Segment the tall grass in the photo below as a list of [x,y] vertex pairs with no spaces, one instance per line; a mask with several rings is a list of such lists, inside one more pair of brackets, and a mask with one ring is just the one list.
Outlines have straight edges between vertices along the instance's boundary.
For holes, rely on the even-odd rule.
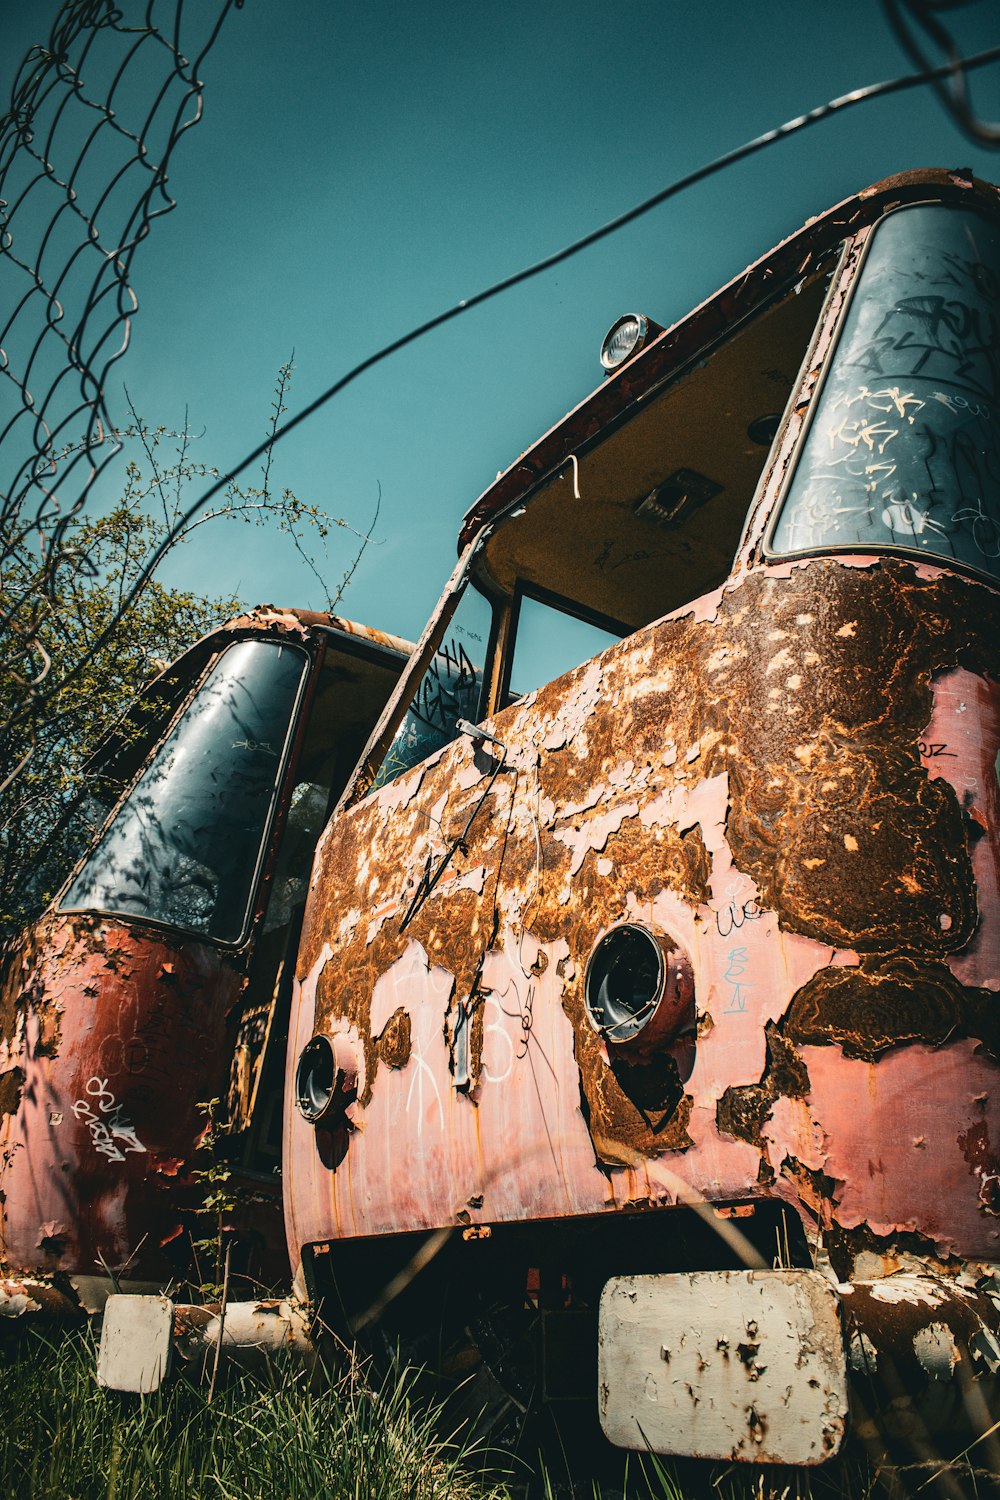
[[301,1368],[280,1361],[262,1375],[230,1374],[209,1399],[208,1388],[178,1377],[153,1396],[138,1398],[105,1391],[96,1384],[93,1336],[85,1332],[50,1343],[35,1335],[0,1351],[0,1500],[872,1500],[876,1494],[899,1500],[917,1493],[920,1500],[981,1500],[998,1492],[965,1466],[949,1465],[943,1479],[879,1480],[858,1453],[813,1471],[661,1459],[653,1454],[606,1454],[602,1460],[575,1466],[573,1476],[551,1451],[548,1466],[511,1460],[442,1437],[441,1413],[416,1394],[414,1371],[403,1371],[374,1386],[357,1361],[329,1382],[311,1382]]
[[51,1345],[34,1338],[0,1361],[0,1495],[9,1500],[446,1500],[496,1500],[505,1492],[475,1467],[475,1455],[441,1439],[432,1414],[411,1399],[411,1378],[405,1373],[373,1390],[358,1365],[326,1386],[312,1386],[302,1372],[277,1364],[264,1377],[237,1376],[208,1399],[206,1391],[180,1378],[149,1397],[125,1397],[99,1388],[94,1377],[95,1352],[89,1339],[76,1337]]

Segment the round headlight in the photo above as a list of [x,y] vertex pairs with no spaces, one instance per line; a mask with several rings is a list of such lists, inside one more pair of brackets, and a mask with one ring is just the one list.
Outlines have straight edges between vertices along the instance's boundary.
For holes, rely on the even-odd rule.
[[628,923],[613,928],[600,939],[591,953],[585,976],[585,1008],[590,1023],[610,1046],[626,1046],[643,1034],[643,1045],[668,1046],[680,1035],[694,1026],[694,983],[691,965],[686,953],[670,939],[639,924]]
[[600,357],[602,364],[607,371],[614,371],[642,348],[647,338],[649,325],[646,316],[634,313],[625,315],[614,324],[603,341]]
[[664,331],[662,326],[639,313],[630,313],[618,319],[604,339],[601,350],[601,363],[607,373],[612,373],[644,348],[649,341]]
[[302,1050],[297,1063],[294,1084],[295,1106],[304,1119],[315,1125],[333,1123],[357,1097],[358,1072],[349,1045],[341,1038],[318,1034]]

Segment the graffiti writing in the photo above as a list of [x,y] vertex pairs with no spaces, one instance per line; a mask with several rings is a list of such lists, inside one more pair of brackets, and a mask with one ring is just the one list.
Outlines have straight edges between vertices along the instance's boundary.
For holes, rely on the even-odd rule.
[[515,1057],[519,1060],[527,1055],[533,1022],[533,1009],[535,997],[535,988],[533,984],[529,986],[526,999],[520,1013],[520,1024],[522,1033]]
[[932,399],[943,405],[950,411],[957,414],[966,414],[974,418],[978,418],[988,421],[992,421],[992,408],[984,403],[971,401],[962,395],[950,392],[934,391]]
[[111,1161],[120,1162],[125,1160],[125,1153],[132,1152],[145,1153],[146,1148],[138,1139],[135,1128],[124,1116],[123,1109],[109,1089],[107,1080],[91,1076],[84,1086],[84,1096],[72,1104],[72,1113],[77,1121],[86,1125],[96,1150]]
[[526,998],[522,1001],[515,982],[514,987],[514,997],[518,1006],[518,1010],[508,1009],[499,1002],[503,999],[509,999],[511,988],[510,983],[496,1002],[503,1015],[518,1022],[520,1027],[521,1033],[513,1060],[521,1060],[527,1055],[533,1026],[533,1009],[536,996],[536,989],[534,983],[529,982]]
[[410,712],[417,721],[431,729],[453,733],[456,720],[474,711],[478,679],[475,667],[461,642],[453,640],[443,644],[430,662],[422,680]]
[[740,1014],[746,1012],[746,991],[753,986],[743,978],[747,967],[748,951],[746,947],[734,947],[729,952],[727,959],[727,968],[723,976],[724,981],[731,986],[731,992],[724,1014]]
[[919,755],[924,758],[931,758],[942,757],[957,758],[957,752],[948,751],[946,744],[919,740],[918,745]]
[[725,937],[742,927],[746,922],[759,920],[763,913],[756,899],[751,899],[741,903],[732,900],[724,911],[715,913],[717,930],[720,936]]
[[412,1065],[406,1104],[407,1113],[416,1112],[416,1134],[423,1136],[425,1124],[431,1124],[435,1113],[439,1130],[444,1128],[444,1114],[440,1091],[431,1058],[439,1041],[440,1023],[435,1023],[433,1012],[428,1009],[422,1009],[412,1013],[411,1054]]
[[944,380],[989,397],[997,395],[1000,371],[1000,320],[992,310],[974,306],[958,299],[936,294],[925,294],[900,299],[884,315],[869,342],[853,350],[850,364],[875,374],[919,376]]
[[974,260],[951,251],[943,251],[940,256],[942,272],[938,278],[942,283],[955,285],[964,289],[971,285],[979,296],[993,302],[1000,302],[1000,279],[992,267],[978,259]]
[[886,218],[875,233],[839,347],[834,352],[794,480],[773,537],[777,553],[825,546],[901,547],[965,564],[996,576],[1000,573],[1000,415],[995,404],[1000,388],[1000,246],[995,230],[973,215],[925,205]]
[[[485,997],[484,1010],[484,1059],[482,1065],[482,1073],[487,1082],[494,1084],[503,1083],[509,1077],[516,1059],[515,1047],[502,1018],[508,1014],[504,1009],[495,995],[490,994]],[[497,1037],[502,1046],[506,1059],[500,1063],[497,1071],[493,1072],[486,1062],[487,1045],[485,1040],[489,1037]]]
[[[929,401],[914,403],[899,387],[876,391],[864,386],[835,398],[808,454],[793,501],[782,520],[787,546],[817,546],[827,540],[871,545],[889,541],[919,545],[943,556],[955,557],[979,564],[1000,557],[1000,519],[991,513],[986,498],[1000,492],[1000,442],[987,424],[992,421],[991,408],[942,391],[932,391]],[[907,406],[908,416],[899,423],[886,422],[883,403],[886,397]]]
[[631,551],[625,551],[615,560],[614,554],[616,543],[611,539],[605,539],[601,550],[594,559],[594,567],[601,572],[613,572],[622,567],[634,563],[646,561],[654,555],[651,550],[643,548]]

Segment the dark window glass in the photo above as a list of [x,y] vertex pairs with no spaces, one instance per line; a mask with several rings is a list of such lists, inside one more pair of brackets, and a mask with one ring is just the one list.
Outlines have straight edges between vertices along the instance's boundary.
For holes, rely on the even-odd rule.
[[231,941],[241,936],[297,694],[308,662],[303,652],[277,643],[248,641],[231,646],[219,659],[166,740],[161,745],[64,897],[63,909],[87,909],[132,914]]
[[375,786],[384,785],[436,752],[455,738],[457,719],[477,720],[482,691],[484,665],[490,640],[492,611],[489,601],[469,584],[460,600],[441,645],[419,682],[406,714],[392,741],[375,779]]
[[964,564],[1000,579],[1000,229],[976,214],[936,205],[918,205],[891,213],[875,230],[770,547],[774,554],[831,548],[865,551],[893,546]]

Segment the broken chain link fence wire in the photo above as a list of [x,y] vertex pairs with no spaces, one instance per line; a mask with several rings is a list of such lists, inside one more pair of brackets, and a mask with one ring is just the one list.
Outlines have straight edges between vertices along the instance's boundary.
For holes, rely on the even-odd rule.
[[[51,669],[39,632],[57,609],[60,583],[94,576],[94,562],[73,547],[72,524],[98,474],[119,449],[104,398],[109,366],[124,353],[138,302],[131,279],[133,255],[155,219],[175,206],[167,190],[168,170],[177,139],[202,116],[201,66],[235,0],[197,6],[178,0],[149,0],[129,12],[107,0],[66,0],[56,15],[48,41],[31,48],[16,75],[9,108],[0,119],[0,337],[0,664],[11,708],[7,728],[26,727],[42,704],[37,691]],[[30,752],[23,742],[2,755],[3,764],[23,764]]]
[[[943,64],[853,90],[749,140],[679,178],[640,203],[560,249],[481,290],[413,328],[356,364],[263,442],[251,449],[238,464],[218,478],[181,516],[153,553],[125,598],[117,615],[92,643],[84,657],[59,682],[33,688],[31,707],[37,712],[64,685],[75,679],[92,658],[107,644],[120,619],[144,589],[151,575],[195,516],[273,445],[286,437],[370,369],[454,319],[561,264],[632,223],[685,190],[785,138],[856,105],[926,85],[937,85],[960,71],[966,73],[1000,60],[1000,45],[965,58],[955,58]],[[0,745],[29,713],[27,705],[0,726]]]

